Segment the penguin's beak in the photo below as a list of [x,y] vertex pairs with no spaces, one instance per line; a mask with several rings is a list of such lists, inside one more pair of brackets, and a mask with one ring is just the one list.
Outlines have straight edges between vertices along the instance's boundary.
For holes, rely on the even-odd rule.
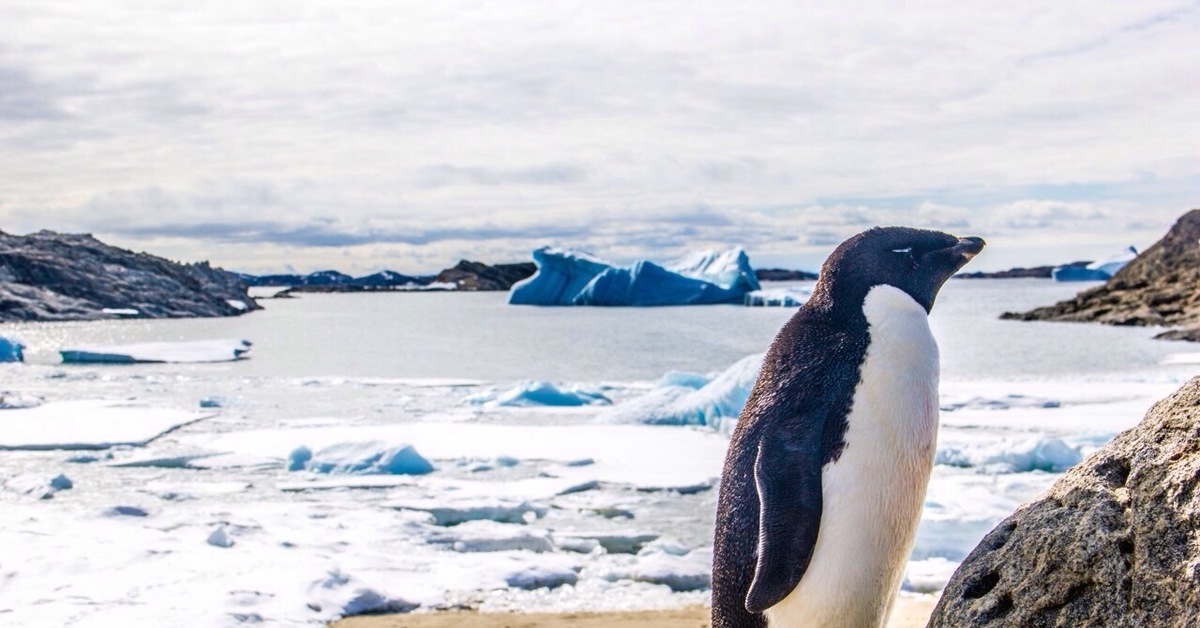
[[982,251],[986,244],[982,238],[973,236],[959,238],[957,244],[951,247],[951,251],[964,257],[965,260],[969,260]]

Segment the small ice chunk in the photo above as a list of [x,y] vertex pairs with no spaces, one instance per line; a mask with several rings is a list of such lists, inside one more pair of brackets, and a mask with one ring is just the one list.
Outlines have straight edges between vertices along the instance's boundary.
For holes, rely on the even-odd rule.
[[33,408],[4,410],[4,421],[0,421],[0,450],[45,450],[106,449],[119,445],[143,445],[177,428],[213,415],[172,409],[142,407],[130,403],[106,401],[64,401],[48,403]]
[[642,550],[645,545],[659,538],[658,534],[629,531],[631,532],[568,532],[554,535],[560,546],[567,544],[573,544],[580,540],[594,541],[611,554],[636,554]]
[[20,342],[5,336],[0,336],[0,362],[23,362],[24,358],[23,351],[25,347]]
[[199,402],[199,407],[204,408],[219,408],[223,405],[221,401],[218,397],[208,396],[207,397],[201,398]]
[[106,516],[113,517],[127,516],[132,517],[146,517],[150,514],[145,510],[136,506],[122,505],[118,505],[107,509],[102,513]]
[[335,569],[331,571],[323,578],[312,583],[309,588],[309,598],[308,607],[322,613],[328,618],[380,613],[406,613],[418,608],[418,604],[396,597],[388,595],[365,585],[356,578]]
[[319,473],[332,474],[375,474],[420,475],[434,471],[433,465],[408,444],[393,445],[380,441],[344,442],[328,446],[314,453],[306,447],[299,447],[289,454],[288,470],[303,469]]
[[228,532],[224,525],[219,525],[212,530],[206,539],[206,543],[215,547],[224,548],[230,548],[234,546],[235,542]]
[[575,585],[578,581],[578,574],[575,569],[567,566],[552,564],[533,564],[521,568],[506,575],[504,580],[508,586],[521,589],[530,590],[545,588],[553,589],[566,585]]
[[683,556],[692,551],[676,539],[667,537],[660,537],[646,545],[639,553],[639,555],[648,555],[658,553],[663,553],[675,556]]
[[52,499],[55,493],[73,488],[73,483],[67,476],[60,474],[48,480],[43,476],[32,474],[25,474],[10,478],[4,482],[4,486],[7,490],[40,500]]
[[693,551],[681,556],[663,552],[655,552],[640,556],[630,575],[635,581],[666,585],[673,591],[678,592],[703,590],[709,588],[711,584],[712,555],[709,549]]

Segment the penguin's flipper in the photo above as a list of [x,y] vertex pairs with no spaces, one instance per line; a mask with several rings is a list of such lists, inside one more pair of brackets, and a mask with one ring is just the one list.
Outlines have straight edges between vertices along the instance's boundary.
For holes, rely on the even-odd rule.
[[822,507],[821,467],[811,461],[819,460],[820,440],[816,433],[805,435],[768,435],[760,442],[754,469],[754,474],[760,505],[759,534],[755,572],[745,600],[747,611],[760,613],[783,600],[799,583],[811,560],[819,529]]

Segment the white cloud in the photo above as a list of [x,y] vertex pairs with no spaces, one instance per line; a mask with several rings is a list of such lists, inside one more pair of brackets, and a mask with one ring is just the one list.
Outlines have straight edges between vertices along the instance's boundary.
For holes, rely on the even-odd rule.
[[531,246],[549,241],[585,246],[614,259],[672,254],[690,246],[740,243],[780,263],[807,263],[842,238],[873,224],[915,224],[1037,243],[1051,230],[1084,248],[1112,245],[1115,226],[1144,225],[1132,234],[1161,233],[1177,213],[1196,203],[1199,92],[1194,89],[1200,10],[1186,1],[1018,3],[991,8],[950,3],[645,2],[621,6],[591,2],[257,2],[53,3],[13,0],[6,4],[0,59],[0,217],[6,230],[88,230],[135,248],[167,247],[177,257],[208,257],[218,264],[264,270],[288,264],[435,270],[461,257],[523,258]]

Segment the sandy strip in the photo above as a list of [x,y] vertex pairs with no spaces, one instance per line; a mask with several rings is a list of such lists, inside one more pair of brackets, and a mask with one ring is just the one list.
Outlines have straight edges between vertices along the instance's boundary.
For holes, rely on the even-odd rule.
[[[709,610],[705,607],[692,607],[673,611],[645,611],[598,613],[571,613],[545,614],[445,612],[378,616],[363,616],[348,618],[332,624],[331,628],[563,628],[709,628]],[[888,628],[924,628],[937,599],[934,595],[905,595],[899,597]]]

